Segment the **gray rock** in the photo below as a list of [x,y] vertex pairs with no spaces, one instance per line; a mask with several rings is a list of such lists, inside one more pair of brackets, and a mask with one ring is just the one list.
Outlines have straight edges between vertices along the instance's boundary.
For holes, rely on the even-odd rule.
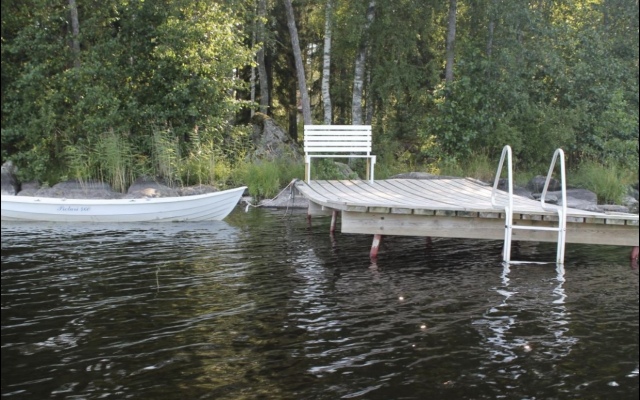
[[253,155],[256,159],[273,160],[279,160],[283,158],[299,161],[303,159],[301,147],[280,127],[276,124],[274,120],[262,113],[256,113],[252,119],[253,132],[252,139],[255,149]]
[[15,167],[11,161],[6,161],[1,167],[1,185],[0,189],[2,195],[15,195],[18,193],[20,185],[16,176],[17,171],[17,167]]
[[338,171],[338,175],[334,178],[337,179],[359,179],[358,175],[354,172],[348,164],[339,162],[334,162],[334,164]]
[[581,189],[576,188],[574,189],[566,189],[567,198],[563,200],[562,191],[547,192],[547,197],[552,195],[557,197],[559,205],[566,204],[567,207],[572,208],[580,209],[588,211],[602,212],[602,208],[597,203],[597,195],[593,192],[586,189]]
[[436,175],[424,172],[410,172],[406,173],[396,174],[388,179],[451,179],[456,178],[451,176],[446,176]]
[[623,200],[623,205],[627,207],[628,208],[630,213],[633,213],[638,214],[639,204],[638,200],[635,198],[630,196],[626,196]]
[[603,210],[602,211],[606,212],[623,213],[629,213],[629,207],[621,205],[612,205],[606,204],[608,205],[600,205],[599,208]]
[[[546,181],[546,176],[538,175],[533,178],[527,183],[526,188],[533,193],[540,193],[544,190],[544,186]],[[549,184],[548,191],[556,191],[561,190],[561,186],[559,181],[551,177]]]
[[178,188],[177,190],[180,196],[186,196],[203,194],[215,192],[219,190],[215,187],[210,185],[197,185],[188,187]]
[[22,183],[20,192],[18,192],[17,196],[35,196],[36,192],[41,188],[41,186],[40,182],[34,181],[30,182],[26,182]]
[[637,182],[636,184],[629,186],[627,191],[627,195],[630,196],[636,200],[639,200],[639,192],[637,188]]
[[144,176],[137,179],[129,188],[126,195],[122,197],[128,199],[137,198],[149,198],[172,197],[180,196],[179,191],[149,177]]
[[117,199],[122,197],[121,193],[112,190],[111,186],[107,183],[96,181],[86,181],[69,180],[57,184],[51,187],[42,187],[34,192],[32,196],[41,197],[61,198],[74,199]]
[[[547,193],[545,197],[545,203],[548,204],[558,204],[558,198],[556,195]],[[533,195],[532,193],[532,198],[536,200],[540,200],[543,194],[539,193],[534,193]]]

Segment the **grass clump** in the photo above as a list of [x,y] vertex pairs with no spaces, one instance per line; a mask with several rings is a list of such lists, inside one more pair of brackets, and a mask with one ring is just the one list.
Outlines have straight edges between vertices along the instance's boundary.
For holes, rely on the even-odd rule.
[[[483,151],[479,151],[473,153],[470,157],[463,161],[455,160],[442,160],[438,168],[441,175],[461,177],[468,177],[480,180],[486,182],[493,182],[499,162],[499,158],[494,160],[490,158],[487,152]],[[503,177],[507,178],[506,163],[505,163]]]
[[615,165],[607,165],[594,161],[583,161],[576,170],[571,172],[569,180],[572,184],[589,190],[595,193],[600,204],[621,204],[623,199],[627,192],[627,186],[637,180],[638,173]]
[[304,166],[297,162],[285,161],[271,161],[261,160],[252,162],[245,162],[237,166],[232,175],[231,180],[236,183],[246,185],[251,196],[258,199],[269,199],[274,197],[290,182],[294,179],[302,179],[304,172]]

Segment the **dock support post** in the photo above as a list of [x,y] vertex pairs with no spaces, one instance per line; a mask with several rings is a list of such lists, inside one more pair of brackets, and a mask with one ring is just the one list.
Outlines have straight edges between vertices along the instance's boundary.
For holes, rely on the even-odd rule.
[[330,229],[330,233],[332,234],[335,232],[337,216],[337,210],[333,210],[332,213]]
[[632,249],[630,256],[630,257],[632,261],[635,260],[637,261],[639,256],[639,246],[634,246]]
[[382,235],[379,234],[375,234],[373,240],[373,241],[370,252],[370,259],[374,260],[377,259],[378,252],[382,238]]

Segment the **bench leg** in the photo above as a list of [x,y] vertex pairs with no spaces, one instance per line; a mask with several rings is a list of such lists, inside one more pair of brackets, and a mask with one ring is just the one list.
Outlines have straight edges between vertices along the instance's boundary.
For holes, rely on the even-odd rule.
[[370,171],[370,159],[367,158],[366,161],[366,180],[369,181],[371,180]]

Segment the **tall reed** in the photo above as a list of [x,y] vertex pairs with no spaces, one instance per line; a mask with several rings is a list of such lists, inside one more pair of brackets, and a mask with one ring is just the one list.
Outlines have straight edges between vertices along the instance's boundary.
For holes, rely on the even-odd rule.
[[154,131],[153,136],[152,152],[153,168],[158,176],[164,179],[167,185],[171,186],[180,181],[179,164],[181,155],[178,138],[173,136],[173,132],[169,129],[160,129]]
[[124,136],[113,131],[110,131],[100,136],[93,152],[98,165],[98,172],[101,180],[108,182],[115,191],[126,192],[129,185],[135,178],[134,165],[134,156],[131,145]]

